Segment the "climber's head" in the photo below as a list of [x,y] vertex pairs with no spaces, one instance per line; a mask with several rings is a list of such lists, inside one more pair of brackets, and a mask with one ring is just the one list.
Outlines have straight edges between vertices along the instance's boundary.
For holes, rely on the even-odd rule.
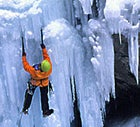
[[51,69],[51,65],[49,61],[47,60],[43,60],[41,63],[41,70],[44,72],[46,72],[50,70]]

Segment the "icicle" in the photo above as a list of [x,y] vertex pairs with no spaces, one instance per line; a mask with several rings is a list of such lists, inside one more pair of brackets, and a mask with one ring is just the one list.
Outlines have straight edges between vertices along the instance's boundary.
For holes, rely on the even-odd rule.
[[134,74],[137,82],[137,84],[139,84],[138,73],[139,59],[139,52],[138,37],[138,29],[137,32],[134,33],[134,32],[135,31],[131,32],[131,35],[129,43],[129,64],[131,72]]
[[120,27],[119,25],[119,36],[120,44],[122,44],[121,32]]
[[72,95],[72,99],[74,103],[76,99],[75,96],[75,88],[74,77],[72,77],[70,78],[71,84]]

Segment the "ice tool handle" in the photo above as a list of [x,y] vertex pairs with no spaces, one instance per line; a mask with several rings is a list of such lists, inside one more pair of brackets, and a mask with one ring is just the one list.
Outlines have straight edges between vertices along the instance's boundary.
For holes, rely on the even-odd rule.
[[24,39],[22,35],[21,39],[22,37],[22,53],[25,53],[24,43]]
[[45,44],[43,42],[43,30],[41,28],[41,44]]

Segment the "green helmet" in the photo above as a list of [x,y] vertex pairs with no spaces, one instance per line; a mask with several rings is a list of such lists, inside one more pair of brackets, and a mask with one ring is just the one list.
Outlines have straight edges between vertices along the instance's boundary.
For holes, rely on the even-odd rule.
[[41,70],[44,72],[46,72],[50,70],[51,69],[51,65],[49,61],[47,60],[43,60],[41,63]]

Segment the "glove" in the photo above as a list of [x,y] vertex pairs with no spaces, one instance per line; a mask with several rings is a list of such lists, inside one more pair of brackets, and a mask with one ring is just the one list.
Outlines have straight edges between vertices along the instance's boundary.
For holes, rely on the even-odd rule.
[[41,45],[40,43],[41,48],[44,49],[45,47],[46,46],[42,43]]
[[22,56],[26,56],[26,53],[24,52],[23,51]]

